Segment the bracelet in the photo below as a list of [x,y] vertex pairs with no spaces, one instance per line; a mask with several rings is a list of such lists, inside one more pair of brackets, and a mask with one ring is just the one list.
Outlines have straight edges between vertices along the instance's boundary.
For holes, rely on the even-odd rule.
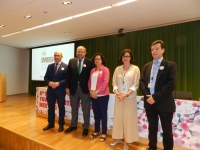
[[126,97],[129,97],[128,93],[127,95],[126,93]]

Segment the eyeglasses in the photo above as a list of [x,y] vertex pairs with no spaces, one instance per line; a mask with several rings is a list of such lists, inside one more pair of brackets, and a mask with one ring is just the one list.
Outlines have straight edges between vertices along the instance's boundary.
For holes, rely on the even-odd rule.
[[121,56],[124,58],[130,58],[130,56]]
[[93,60],[97,61],[95,60],[102,60],[99,58],[97,58]]

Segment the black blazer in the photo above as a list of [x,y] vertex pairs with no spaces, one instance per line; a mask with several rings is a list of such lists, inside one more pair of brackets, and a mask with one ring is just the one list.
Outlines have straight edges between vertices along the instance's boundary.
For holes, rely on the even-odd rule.
[[67,70],[67,64],[66,64],[62,62],[61,63],[58,69],[56,74],[54,76],[54,69],[55,63],[53,63],[49,65],[48,65],[46,73],[44,77],[44,79],[47,84],[51,81],[55,82],[59,82],[59,86],[57,88],[53,89],[52,87],[48,86],[47,93],[48,94],[53,93],[53,92],[58,95],[62,94],[64,95],[66,94],[65,91],[66,78]]
[[77,58],[74,58],[69,60],[67,73],[66,80],[66,88],[69,88],[70,90],[70,94],[73,95],[74,95],[77,89],[77,85],[79,84],[81,88],[83,93],[85,94],[89,93],[88,85],[89,75],[90,77],[90,72],[93,67],[93,64],[91,60],[87,58],[84,58],[84,60],[81,73],[80,72],[80,76],[78,73],[77,60]]
[[172,92],[175,88],[177,73],[176,65],[174,62],[168,61],[163,59],[160,65],[164,67],[163,69],[159,68],[156,80],[155,87],[155,93],[151,96],[154,98],[155,102],[153,105],[151,105],[145,100],[147,99],[146,95],[152,95],[150,94],[150,90],[148,87],[148,83],[150,83],[150,80],[151,70],[153,62],[146,63],[141,74],[140,83],[140,88],[144,96],[144,108],[148,109],[152,108],[156,108],[158,111],[163,112],[174,112],[175,110],[175,104]]

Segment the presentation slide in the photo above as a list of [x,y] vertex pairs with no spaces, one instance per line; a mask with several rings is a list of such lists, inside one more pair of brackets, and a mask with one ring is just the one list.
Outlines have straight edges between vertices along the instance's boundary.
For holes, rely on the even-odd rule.
[[68,43],[70,44],[65,44],[52,46],[37,48],[33,48],[32,51],[32,80],[40,81],[44,81],[44,76],[46,72],[46,70],[49,64],[54,63],[54,52],[58,50],[62,52],[63,56],[62,61],[63,62],[67,64],[68,64],[69,60],[69,59],[74,58],[74,43]]

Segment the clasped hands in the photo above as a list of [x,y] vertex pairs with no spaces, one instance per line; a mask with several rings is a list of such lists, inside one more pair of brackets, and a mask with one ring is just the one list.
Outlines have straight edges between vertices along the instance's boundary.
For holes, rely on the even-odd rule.
[[97,99],[97,95],[96,91],[90,91],[90,97],[94,98],[92,99]]
[[125,101],[124,100],[127,96],[127,94],[121,93],[120,92],[116,94],[117,97],[119,102]]
[[54,82],[50,81],[49,83],[49,87],[50,86],[54,89],[58,87],[59,86],[59,82]]

